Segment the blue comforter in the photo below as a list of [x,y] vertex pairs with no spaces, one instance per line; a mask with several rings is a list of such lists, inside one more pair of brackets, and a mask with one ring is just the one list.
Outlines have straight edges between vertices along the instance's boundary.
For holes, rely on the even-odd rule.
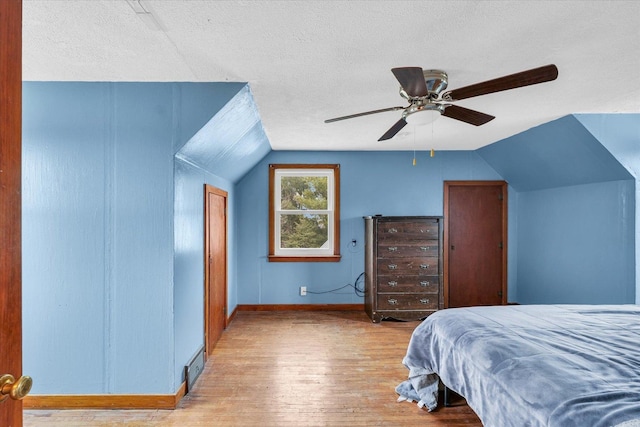
[[400,395],[418,401],[432,411],[437,407],[438,376],[446,386],[464,397],[486,427],[530,426],[587,427],[640,425],[640,305],[597,306],[569,305],[522,305],[442,309],[428,317],[414,331],[403,363],[409,370],[409,378],[395,389]]

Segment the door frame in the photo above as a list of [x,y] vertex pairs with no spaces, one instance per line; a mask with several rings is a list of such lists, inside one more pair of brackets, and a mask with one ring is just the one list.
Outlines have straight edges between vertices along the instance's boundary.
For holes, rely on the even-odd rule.
[[224,206],[225,250],[223,255],[224,275],[224,304],[223,308],[224,312],[224,329],[228,327],[227,299],[228,277],[228,256],[227,252],[228,248],[228,221],[226,213],[228,212],[228,192],[205,183],[204,188],[204,324],[204,332],[205,358],[208,358],[210,345],[209,338],[210,337],[209,328],[210,314],[209,299],[211,292],[210,286],[211,268],[211,264],[209,261],[210,247],[209,238],[212,231],[212,226],[210,222],[210,216],[209,195],[213,194],[224,198]]
[[[3,322],[0,332],[0,349],[2,353],[0,360],[0,375],[11,374],[16,380],[22,376],[22,297],[21,208],[22,106],[22,0],[0,1],[0,76],[0,140],[0,219],[0,235],[2,239],[0,251],[0,316]],[[0,403],[0,425],[22,426],[22,402],[10,398]]]
[[443,208],[444,223],[443,232],[443,285],[444,308],[449,308],[449,250],[450,246],[449,239],[449,188],[452,186],[501,186],[503,199],[502,208],[502,223],[501,232],[503,237],[502,242],[502,270],[501,274],[502,286],[502,292],[501,303],[504,305],[508,303],[508,298],[507,294],[508,286],[507,280],[508,240],[508,183],[503,180],[483,180],[479,181],[444,181]]

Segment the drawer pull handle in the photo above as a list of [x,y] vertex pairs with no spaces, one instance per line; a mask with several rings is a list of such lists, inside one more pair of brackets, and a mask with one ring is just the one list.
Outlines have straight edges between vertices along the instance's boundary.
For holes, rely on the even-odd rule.
[[428,281],[421,281],[420,284],[420,286],[425,287],[429,286],[430,284],[430,282]]
[[391,305],[396,305],[398,303],[397,299],[388,299],[388,303]]
[[427,264],[421,264],[420,267],[422,269],[429,269],[429,265]]
[[396,247],[389,247],[388,250],[390,252],[397,252],[398,250],[398,248]]
[[429,248],[425,246],[421,246],[423,247],[420,247],[420,249],[423,253],[424,252],[428,251]]
[[390,264],[389,266],[388,264],[388,268],[389,270],[393,270],[397,269],[397,265],[395,264]]
[[387,231],[390,233],[396,233],[398,232],[397,229],[393,228],[391,228]]
[[429,304],[429,299],[423,298],[424,299],[420,299],[420,303],[423,304]]
[[388,284],[391,287],[396,287],[398,283],[397,281],[389,281]]

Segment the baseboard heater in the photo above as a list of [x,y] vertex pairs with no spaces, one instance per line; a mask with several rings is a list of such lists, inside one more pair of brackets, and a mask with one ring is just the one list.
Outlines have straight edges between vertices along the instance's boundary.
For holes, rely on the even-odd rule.
[[186,393],[190,392],[204,368],[204,346],[202,346],[188,363],[185,367]]

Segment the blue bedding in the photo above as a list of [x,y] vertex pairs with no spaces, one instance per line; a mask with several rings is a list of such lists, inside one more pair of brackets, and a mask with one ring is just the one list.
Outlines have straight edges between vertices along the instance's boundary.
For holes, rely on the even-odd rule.
[[442,309],[428,317],[414,331],[403,363],[409,370],[409,378],[395,388],[401,398],[413,399],[430,411],[438,406],[438,380],[464,397],[486,427],[530,426],[565,427],[599,427],[640,425],[640,305],[520,305]]

